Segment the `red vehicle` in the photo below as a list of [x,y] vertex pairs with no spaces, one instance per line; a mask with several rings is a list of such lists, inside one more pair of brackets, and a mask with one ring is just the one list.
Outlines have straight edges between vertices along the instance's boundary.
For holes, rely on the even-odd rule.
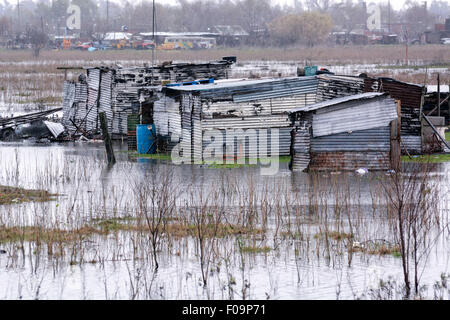
[[78,44],[75,49],[82,50],[87,50],[91,47],[93,46],[92,42],[85,42],[87,43]]
[[154,44],[152,41],[144,40],[133,41],[133,48],[137,49],[138,50],[149,50],[154,48]]

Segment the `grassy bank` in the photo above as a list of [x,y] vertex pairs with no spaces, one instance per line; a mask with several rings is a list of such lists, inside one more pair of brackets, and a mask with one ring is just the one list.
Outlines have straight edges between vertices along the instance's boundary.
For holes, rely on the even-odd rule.
[[450,162],[450,154],[432,154],[434,155],[430,155],[412,156],[411,158],[408,156],[403,156],[402,159],[403,162],[424,163],[439,163]]

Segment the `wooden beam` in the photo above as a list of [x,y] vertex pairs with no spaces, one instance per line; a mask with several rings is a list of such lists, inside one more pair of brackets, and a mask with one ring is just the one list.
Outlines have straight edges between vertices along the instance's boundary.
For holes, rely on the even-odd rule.
[[117,162],[116,161],[112,145],[112,142],[108,131],[107,124],[107,120],[105,112],[101,112],[100,114],[99,112],[100,121],[102,132],[102,134],[106,150],[108,164],[114,164]]

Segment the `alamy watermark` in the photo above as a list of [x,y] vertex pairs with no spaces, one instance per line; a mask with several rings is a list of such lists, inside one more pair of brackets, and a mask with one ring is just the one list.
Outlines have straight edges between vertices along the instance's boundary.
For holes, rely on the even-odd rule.
[[72,4],[70,5],[69,5],[66,12],[68,15],[66,22],[66,25],[67,29],[72,30],[80,30],[81,28],[81,10],[79,6],[77,5]]
[[377,4],[373,3],[370,3],[367,8],[367,13],[369,16],[367,20],[367,27],[370,31],[379,30],[381,29],[381,13],[380,8]]
[[[209,130],[196,134],[196,129],[192,130],[193,134],[187,129],[182,130],[181,141],[174,148],[171,155],[173,163],[178,165],[183,164],[187,164],[242,165],[260,165],[261,175],[276,175],[279,171],[280,165],[280,132],[278,128],[272,128],[270,129],[239,129],[217,130]],[[179,137],[172,136],[172,141],[180,141]]]

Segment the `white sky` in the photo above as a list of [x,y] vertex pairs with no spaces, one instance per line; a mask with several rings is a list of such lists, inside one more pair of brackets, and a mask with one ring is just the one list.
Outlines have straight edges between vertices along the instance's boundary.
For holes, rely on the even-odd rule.
[[[398,10],[402,8],[406,0],[391,0],[391,5],[393,9]],[[271,0],[274,2],[272,3],[277,3],[282,5],[286,4],[291,5],[293,5],[294,1],[295,0]],[[173,5],[177,3],[177,0],[156,0],[156,2],[165,4],[169,4]],[[377,3],[381,3],[385,4],[389,1],[387,0],[365,0],[368,4],[371,2]],[[16,4],[18,0],[0,0],[0,2],[4,2],[2,1],[8,2],[12,4]],[[110,1],[118,2],[122,2],[125,0],[112,0]],[[334,0],[337,2],[343,2],[346,0]],[[361,0],[353,0],[353,2],[358,2]],[[419,2],[423,2],[425,0],[418,0]],[[130,0],[133,1],[140,1],[138,0]],[[304,3],[304,0],[299,0]]]
[[[391,7],[396,10],[402,9],[406,0],[391,0]],[[285,4],[292,5],[294,4],[294,0],[272,0],[273,3],[275,3],[283,5]],[[156,2],[168,4],[176,4],[178,0],[156,0]],[[387,4],[389,0],[365,0],[368,4],[371,2],[378,3]],[[334,0],[337,2],[345,2],[344,0],[338,1],[340,0]],[[360,1],[358,0],[353,0],[354,3]],[[112,0],[115,1],[119,2],[122,0]],[[303,3],[305,1],[299,0]],[[420,0],[421,3],[424,0]]]

